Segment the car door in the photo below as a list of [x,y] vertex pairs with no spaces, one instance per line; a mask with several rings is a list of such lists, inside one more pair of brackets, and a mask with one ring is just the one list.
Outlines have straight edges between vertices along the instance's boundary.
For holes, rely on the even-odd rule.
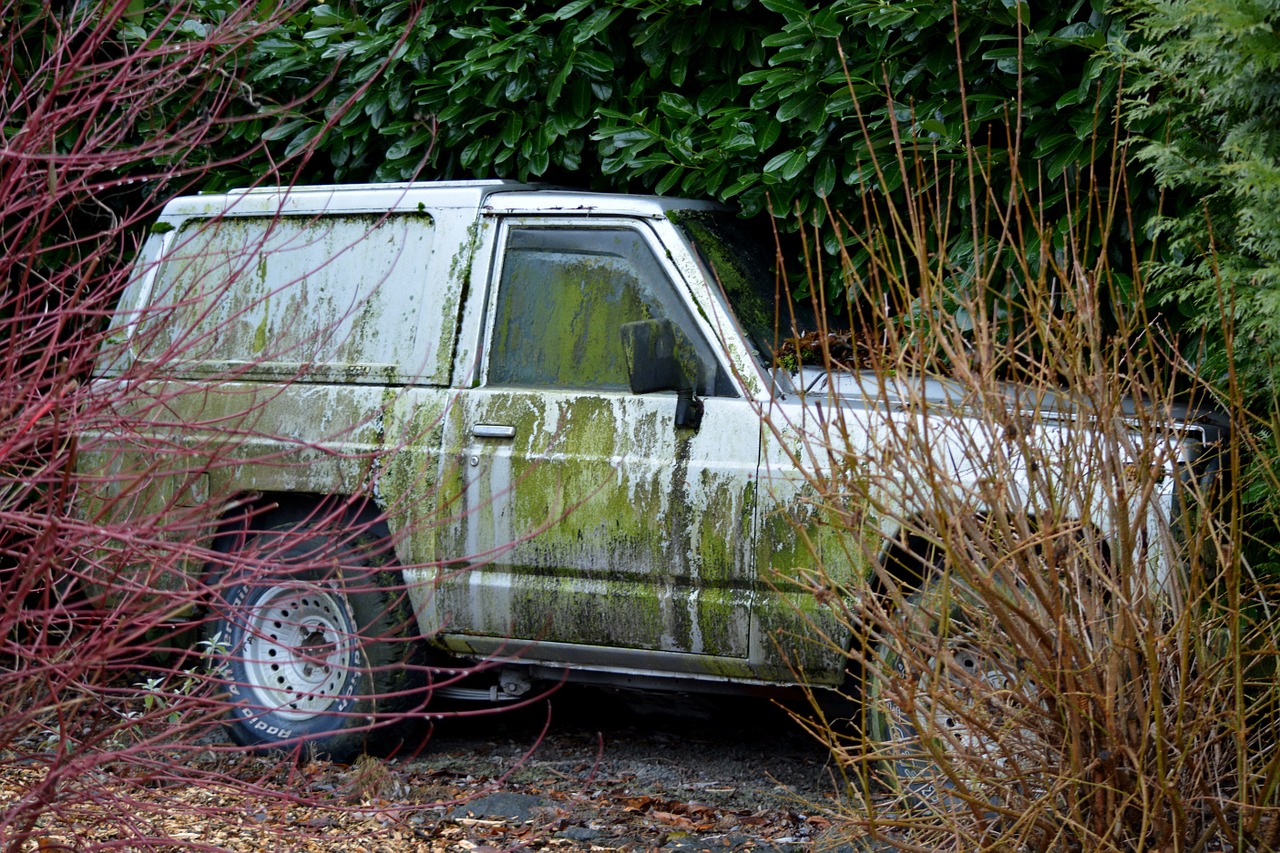
[[[755,569],[752,550],[759,423],[689,304],[684,284],[647,224],[638,220],[509,218],[501,224],[488,294],[486,343],[478,386],[460,391],[446,418],[447,445],[456,464],[446,480],[444,503],[452,508],[445,548],[461,558],[438,587],[437,607],[444,631],[456,639],[489,637],[531,659],[627,663],[626,650],[647,650],[646,666],[697,672],[708,664],[675,660],[685,655],[742,658],[748,656]],[[702,407],[698,423],[676,392],[632,393],[622,339],[624,324],[666,320],[696,353],[691,389]],[[472,651],[498,648],[469,640]],[[657,662],[651,651],[678,653]]]

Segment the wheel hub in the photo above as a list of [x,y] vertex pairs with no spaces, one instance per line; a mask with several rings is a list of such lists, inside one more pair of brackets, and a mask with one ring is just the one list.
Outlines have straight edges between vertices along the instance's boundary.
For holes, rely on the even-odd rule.
[[352,652],[357,642],[349,617],[338,596],[322,587],[277,586],[268,590],[251,610],[246,623],[243,657],[248,689],[256,703],[286,719],[305,720],[324,712],[345,693],[355,675],[352,666]]

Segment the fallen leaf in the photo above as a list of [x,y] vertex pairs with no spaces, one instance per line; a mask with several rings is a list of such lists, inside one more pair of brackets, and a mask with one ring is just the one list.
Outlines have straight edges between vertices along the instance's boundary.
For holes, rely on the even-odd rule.
[[657,802],[655,798],[647,796],[642,797],[626,798],[621,801],[626,811],[642,812],[647,811]]
[[695,822],[685,817],[670,812],[659,810],[654,810],[649,813],[650,817],[683,829],[693,829],[697,828]]

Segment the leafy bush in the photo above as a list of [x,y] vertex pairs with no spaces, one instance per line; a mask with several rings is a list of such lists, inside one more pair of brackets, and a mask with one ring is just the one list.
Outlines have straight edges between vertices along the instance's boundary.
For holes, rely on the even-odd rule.
[[[257,43],[246,61],[248,84],[262,103],[287,103],[299,91],[316,91],[315,99],[280,118],[251,116],[237,133],[261,136],[285,156],[313,145],[329,162],[311,159],[300,174],[304,181],[483,177],[539,178],[602,189],[644,190],[731,201],[749,215],[772,209],[787,223],[825,224],[822,245],[833,254],[839,245],[821,199],[852,215],[864,190],[912,194],[926,192],[933,177],[896,170],[875,174],[872,155],[886,161],[898,145],[941,163],[974,160],[990,179],[990,201],[963,188],[942,195],[950,206],[937,215],[954,218],[974,204],[998,218],[1017,192],[1035,194],[1052,245],[1061,252],[1066,230],[1081,228],[1090,211],[1069,198],[1074,178],[1091,168],[1109,168],[1092,142],[1099,127],[1109,136],[1121,73],[1107,58],[1128,41],[1124,20],[1105,3],[1076,0],[1033,5],[992,0],[931,0],[890,6],[853,0],[834,2],[711,0],[490,4],[319,3]],[[950,233],[956,258],[985,253],[968,230]],[[1130,252],[1113,239],[1116,264],[1127,264]],[[224,0],[203,0],[214,17]],[[1135,189],[1138,221],[1146,203]]]

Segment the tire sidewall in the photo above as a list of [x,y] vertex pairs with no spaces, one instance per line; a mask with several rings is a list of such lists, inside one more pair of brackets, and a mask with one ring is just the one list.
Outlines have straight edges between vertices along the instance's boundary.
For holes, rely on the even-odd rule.
[[[916,715],[896,701],[890,688],[882,680],[885,673],[901,687],[912,683],[918,692],[924,689],[931,676],[908,665],[910,653],[902,647],[903,636],[887,636],[875,643],[872,653],[873,670],[866,686],[868,733],[878,749],[888,748],[894,756],[879,763],[883,781],[889,789],[910,796],[918,802],[946,806],[952,799],[946,792],[955,788],[954,783],[935,762],[922,740]],[[941,600],[932,585],[906,598],[900,629],[907,636],[937,636],[940,619],[935,615]],[[964,617],[960,607],[951,606],[947,618],[952,624],[963,625]]]
[[[952,775],[957,767],[948,757],[958,758],[949,744],[926,746],[920,732],[923,710],[917,705],[913,712],[899,703],[888,686],[881,681],[882,673],[894,680],[900,690],[912,684],[918,696],[927,696],[934,672],[932,667],[921,667],[916,654],[902,643],[940,643],[947,646],[966,643],[965,636],[975,630],[974,608],[983,606],[978,596],[960,584],[945,582],[939,578],[926,583],[923,589],[906,598],[898,632],[881,638],[873,647],[874,672],[866,684],[868,732],[877,749],[887,749],[895,756],[879,763],[884,784],[891,790],[911,797],[920,803],[948,810],[965,806],[965,801],[953,793],[958,786]],[[949,626],[943,639],[943,622]]]

